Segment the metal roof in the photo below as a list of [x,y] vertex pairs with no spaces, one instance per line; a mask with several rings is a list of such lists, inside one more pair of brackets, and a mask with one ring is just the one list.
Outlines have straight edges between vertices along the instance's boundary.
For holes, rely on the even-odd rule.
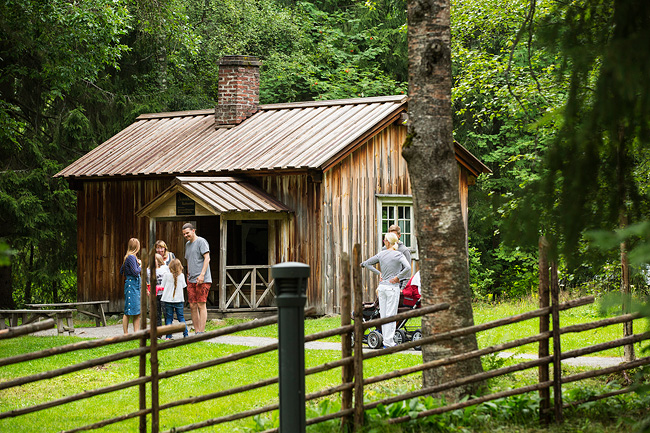
[[247,212],[266,213],[282,213],[291,212],[290,208],[254,185],[244,180],[231,177],[187,177],[183,176],[175,179],[169,187],[144,207],[137,212],[138,216],[149,215],[176,193],[181,192],[211,211],[216,215],[227,213],[243,213]]
[[134,123],[79,159],[55,175],[65,177],[127,176],[136,175],[230,173],[284,169],[326,169],[330,164],[405,110],[407,97],[403,95],[380,97],[265,105],[261,105],[256,113],[238,125],[230,128],[215,128],[214,109],[181,112],[148,114],[139,116]]

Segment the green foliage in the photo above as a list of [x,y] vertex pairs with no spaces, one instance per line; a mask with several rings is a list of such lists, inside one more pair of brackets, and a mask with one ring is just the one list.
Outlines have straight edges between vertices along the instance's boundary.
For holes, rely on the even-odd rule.
[[530,18],[530,4],[514,1],[479,0],[474,2],[452,1],[452,45],[454,137],[492,169],[493,174],[480,176],[471,191],[469,228],[472,246],[480,255],[479,262],[471,261],[471,266],[476,266],[474,296],[483,299],[493,295],[520,296],[529,291],[536,274],[537,236],[523,237],[521,228],[528,220],[514,216],[521,209],[536,215],[542,210],[536,201],[522,198],[516,193],[539,179],[545,150],[557,126],[556,110],[564,101],[565,85],[555,81],[555,57],[540,47],[534,32],[540,17],[546,14],[550,1],[536,2],[537,14]]
[[351,2],[341,7],[342,2],[306,1],[298,2],[298,10],[303,17],[309,19],[313,48],[309,73],[309,90],[315,99],[336,99],[354,97],[380,96],[390,94],[405,94],[407,77],[406,34],[403,27],[406,21],[406,6],[404,1],[393,2],[384,0],[375,2]]
[[578,247],[585,230],[610,230],[646,219],[648,208],[647,195],[642,194],[647,176],[646,146],[650,139],[650,101],[647,78],[650,74],[650,60],[639,52],[638,47],[650,43],[650,6],[645,2],[618,2],[610,0],[555,3],[543,20],[540,36],[546,47],[561,59],[557,72],[561,80],[569,83],[566,103],[562,108],[562,125],[547,156],[548,169],[540,186],[544,194],[546,213],[556,235],[555,242],[572,264],[578,262]]
[[130,16],[124,7],[112,1],[95,0],[79,3],[61,1],[39,2],[15,0],[0,3],[0,127],[3,170],[0,174],[0,212],[4,215],[0,234],[15,251],[11,269],[16,285],[24,291],[25,301],[48,300],[58,296],[68,297],[74,284],[69,273],[74,267],[76,249],[75,226],[75,195],[63,181],[52,179],[53,175],[85,150],[92,139],[85,111],[70,95],[98,78],[105,67],[115,67],[122,54],[129,49],[119,39],[128,31]]

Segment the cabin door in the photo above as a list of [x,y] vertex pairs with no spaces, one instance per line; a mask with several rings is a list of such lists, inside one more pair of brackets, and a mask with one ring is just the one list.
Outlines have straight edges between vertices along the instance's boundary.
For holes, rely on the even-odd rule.
[[269,256],[269,224],[267,220],[226,220],[227,228],[225,283],[225,305],[220,308],[255,310],[274,305],[275,296],[271,278]]

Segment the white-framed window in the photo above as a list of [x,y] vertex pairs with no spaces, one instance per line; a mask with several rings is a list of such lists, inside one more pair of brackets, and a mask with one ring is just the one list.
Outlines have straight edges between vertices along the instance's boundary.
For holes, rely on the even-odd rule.
[[414,217],[412,196],[402,195],[377,195],[378,233],[379,245],[383,245],[382,240],[389,227],[394,224],[399,226],[401,231],[400,241],[404,243],[405,246],[409,248],[413,255],[417,255],[417,245],[414,230]]

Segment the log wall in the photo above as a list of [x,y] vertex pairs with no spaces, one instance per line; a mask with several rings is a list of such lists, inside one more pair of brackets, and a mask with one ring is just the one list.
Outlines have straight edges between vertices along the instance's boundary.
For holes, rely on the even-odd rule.
[[274,250],[269,252],[269,260],[273,263],[279,263],[287,261],[295,261],[308,264],[311,268],[311,275],[308,282],[307,297],[308,306],[315,307],[320,314],[326,312],[326,307],[321,280],[321,269],[322,265],[321,252],[322,247],[320,234],[321,224],[320,216],[321,210],[321,185],[318,180],[314,181],[311,176],[304,174],[267,176],[257,179],[264,190],[288,206],[294,213],[286,220],[269,221],[270,246],[275,245]]
[[[340,278],[342,271],[339,258],[343,252],[351,253],[353,245],[357,243],[361,244],[361,255],[364,260],[376,254],[382,247],[378,235],[377,195],[412,195],[406,160],[401,155],[402,145],[406,138],[407,128],[399,124],[392,124],[373,137],[325,173],[323,181],[322,236],[322,273],[321,280],[328,313],[338,313]],[[459,190],[464,222],[467,230],[468,204],[468,182],[471,174],[463,167],[459,165]],[[362,274],[364,302],[373,301],[379,278],[365,269]],[[417,263],[413,262],[413,268],[417,271]]]
[[[401,147],[406,137],[406,128],[402,126],[390,125],[326,172],[324,176],[323,187],[322,241],[323,245],[323,272],[322,281],[329,312],[337,312],[339,301],[340,276],[342,272],[340,265],[340,257],[343,252],[350,253],[354,244],[358,242],[361,246],[361,255],[364,260],[376,254],[380,249],[377,233],[377,201],[376,194],[388,194],[407,195],[411,193],[406,161],[401,156]],[[365,301],[374,300],[374,290],[379,279],[368,271],[362,272]],[[356,262],[351,266],[359,266]]]
[[[77,301],[110,300],[108,311],[115,312],[123,311],[124,299],[124,279],[119,272],[126,251],[128,239],[136,236],[144,249],[148,246],[148,219],[137,217],[134,213],[170,185],[171,179],[165,178],[144,180],[113,180],[84,182],[82,189],[78,192],[77,215],[78,286]],[[171,252],[183,251],[184,240],[180,234],[181,223],[158,223],[158,238],[164,239]]]

